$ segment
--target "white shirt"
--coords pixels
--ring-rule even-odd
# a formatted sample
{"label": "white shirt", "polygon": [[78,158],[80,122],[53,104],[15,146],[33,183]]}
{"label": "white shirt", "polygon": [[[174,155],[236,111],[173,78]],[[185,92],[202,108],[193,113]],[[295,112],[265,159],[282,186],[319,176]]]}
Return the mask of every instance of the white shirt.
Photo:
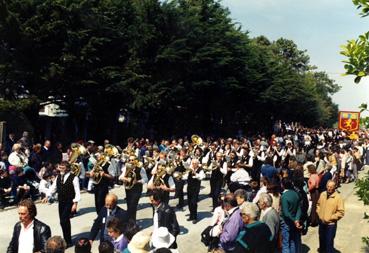
{"label": "white shirt", "polygon": [[18,240],[19,243],[18,248],[18,253],[31,253],[33,252],[34,244],[34,221],[32,221],[31,224],[28,225],[28,227],[24,227],[23,223],[21,223],[21,229],[20,234]]}
{"label": "white shirt", "polygon": [[161,204],[157,207],[155,207],[155,210],[153,218],[153,231],[155,231],[159,228],[158,219],[158,215],[157,211],[158,209],[161,205]]}
{"label": "white shirt", "polygon": [[252,202],[256,204],[257,204],[258,200],[259,202],[260,196],[262,193],[267,193],[267,188],[266,186],[262,186],[258,191]]}
{"label": "white shirt", "polygon": [[[79,178],[75,176],[73,180],[73,184],[75,193],[75,198],[74,196],[73,202],[75,203],[80,201],[80,191],[79,182]],[[58,178],[59,177],[61,176],[59,174],[58,177],[54,181],[48,194],[47,197],[49,197],[56,192],[57,188],[57,184]],[[69,177],[69,175],[72,173],[68,172],[64,175],[63,185],[66,182]]]}
{"label": "white shirt", "polygon": [[237,182],[244,185],[247,185],[251,179],[248,172],[245,169],[239,168],[232,174],[230,180],[233,182]]}
{"label": "white shirt", "polygon": [[39,187],[39,191],[40,193],[44,193],[47,196],[52,195],[50,194],[49,193],[51,186],[51,185],[47,180],[43,179],[40,182]]}

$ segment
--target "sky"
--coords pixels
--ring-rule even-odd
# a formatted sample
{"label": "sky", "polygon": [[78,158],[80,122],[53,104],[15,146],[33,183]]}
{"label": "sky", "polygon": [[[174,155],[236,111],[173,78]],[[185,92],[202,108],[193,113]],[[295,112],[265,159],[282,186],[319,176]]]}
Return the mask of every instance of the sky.
{"label": "sky", "polygon": [[230,10],[233,21],[241,25],[243,30],[248,32],[251,37],[262,35],[273,41],[281,37],[292,40],[295,42],[300,50],[307,50],[311,64],[317,66],[319,71],[324,71],[342,87],[340,91],[333,96],[333,101],[339,105],[339,110],[349,110],[358,111],[358,106],[362,103],[369,103],[369,77],[365,78],[358,84],[354,84],[354,76],[341,76],[344,72],[344,58],[340,53],[340,46],[346,44],[347,40],[354,39],[369,30],[369,17],[363,18],[359,16],[359,12],[353,4],[351,0],[223,0],[222,4]]}

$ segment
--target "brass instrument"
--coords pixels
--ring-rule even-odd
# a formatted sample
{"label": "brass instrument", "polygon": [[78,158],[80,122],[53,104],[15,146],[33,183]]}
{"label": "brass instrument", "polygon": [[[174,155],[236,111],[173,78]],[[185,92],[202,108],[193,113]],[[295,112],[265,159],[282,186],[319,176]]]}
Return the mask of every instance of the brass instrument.
{"label": "brass instrument", "polygon": [[171,160],[167,162],[165,169],[166,173],[171,175],[173,174],[175,169],[176,169],[177,165],[175,160]]}
{"label": "brass instrument", "polygon": [[71,145],[72,153],[68,162],[70,163],[71,167],[71,173],[78,177],[80,175],[81,171],[81,167],[79,163],[77,163],[77,160],[80,155],[84,155],[87,153],[87,149],[82,145],[78,143],[72,143]]}
{"label": "brass instrument", "polygon": [[187,169],[183,172],[176,171],[172,173],[173,178],[177,180],[177,181],[182,180],[182,179],[185,175],[189,175],[188,174],[193,172],[193,169],[191,168],[185,168]]}
{"label": "brass instrument", "polygon": [[197,135],[192,135],[191,138],[192,142],[196,145],[198,146],[202,145],[203,141],[201,137]]}
{"label": "brass instrument", "polygon": [[102,153],[94,165],[90,173],[90,176],[93,180],[95,184],[99,184],[102,178],[101,173],[101,172],[105,171],[103,170],[103,166],[109,161],[109,157]]}
{"label": "brass instrument", "polygon": [[161,185],[165,185],[165,183],[163,179],[163,176],[167,173],[165,165],[159,164],[157,168],[156,174],[154,176],[153,183],[154,187],[160,187]]}
{"label": "brass instrument", "polygon": [[136,167],[142,167],[142,163],[138,161],[136,157],[134,157],[134,160],[133,160],[131,155],[129,159],[134,161],[127,162],[126,165],[126,169],[124,177],[128,179],[123,182],[123,183],[126,189],[132,189],[135,184],[136,184],[137,180],[137,176],[135,170]]}
{"label": "brass instrument", "polygon": [[144,162],[143,164],[144,168],[148,168],[150,165],[153,166],[155,165],[155,161],[156,159],[152,157],[148,156],[143,156]]}
{"label": "brass instrument", "polygon": [[104,150],[104,154],[105,154],[110,158],[115,158],[119,156],[120,155],[118,149],[114,146],[110,144],[106,144]]}
{"label": "brass instrument", "polygon": [[187,162],[182,162],[183,166],[185,169],[186,170],[182,172],[176,171],[174,171],[172,175],[173,178],[178,181],[183,179],[182,178],[186,175],[188,175],[188,174],[193,172],[193,170],[190,165],[191,164],[185,163]]}
{"label": "brass instrument", "polygon": [[129,147],[125,148],[122,152],[121,156],[121,160],[124,162],[128,161],[130,156],[135,156],[135,153],[133,149],[131,148],[127,148]]}
{"label": "brass instrument", "polygon": [[214,160],[213,159],[209,165],[205,164],[202,164],[202,167],[204,171],[206,171],[210,172],[218,168],[219,166],[219,165],[218,161]]}

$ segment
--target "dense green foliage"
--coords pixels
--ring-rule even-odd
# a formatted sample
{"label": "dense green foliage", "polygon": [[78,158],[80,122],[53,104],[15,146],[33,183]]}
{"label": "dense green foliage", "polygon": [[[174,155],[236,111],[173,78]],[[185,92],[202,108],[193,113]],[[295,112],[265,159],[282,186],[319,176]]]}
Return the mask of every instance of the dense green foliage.
{"label": "dense green foliage", "polygon": [[[270,41],[264,37],[252,38],[231,20],[228,10],[215,0],[175,0],[169,1],[143,0],[0,0],[0,97],[9,104],[23,98],[33,101],[49,101],[51,96],[57,101],[63,101],[62,106],[67,110],[75,124],[83,124],[87,119],[90,132],[108,136],[118,130],[117,115],[123,111],[128,119],[125,130],[135,135],[145,135],[149,133],[172,134],[182,134],[191,132],[224,134],[234,133],[239,129],[269,129],[273,120],[278,119],[301,122],[310,126],[330,126],[336,121],[337,107],[331,100],[331,95],[338,91],[339,86],[323,72],[317,72],[309,62],[309,57],[305,51],[299,50],[293,41],[285,39]],[[37,108],[31,102],[28,117],[37,118]],[[14,103],[11,110],[26,110]],[[9,110],[0,103],[0,111]]]}

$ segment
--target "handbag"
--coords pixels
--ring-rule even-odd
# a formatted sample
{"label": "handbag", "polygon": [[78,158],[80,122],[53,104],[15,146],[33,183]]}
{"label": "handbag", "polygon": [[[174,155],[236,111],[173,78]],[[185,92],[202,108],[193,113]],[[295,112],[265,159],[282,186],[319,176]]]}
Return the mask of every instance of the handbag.
{"label": "handbag", "polygon": [[216,224],[215,225],[209,226],[204,229],[201,234],[201,241],[205,246],[209,246],[212,240],[212,238],[210,234],[210,231],[214,228]]}

